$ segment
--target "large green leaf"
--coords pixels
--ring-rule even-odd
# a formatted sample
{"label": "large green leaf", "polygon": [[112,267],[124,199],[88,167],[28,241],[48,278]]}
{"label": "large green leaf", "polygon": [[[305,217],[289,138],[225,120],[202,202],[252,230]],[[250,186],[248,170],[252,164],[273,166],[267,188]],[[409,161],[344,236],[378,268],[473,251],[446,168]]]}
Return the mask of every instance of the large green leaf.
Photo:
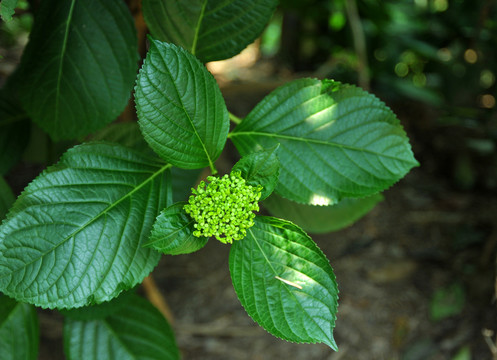
{"label": "large green leaf", "polygon": [[0,174],[5,174],[21,157],[29,139],[30,129],[30,123],[26,114],[4,89],[0,93]]}
{"label": "large green leaf", "polygon": [[172,205],[162,211],[157,218],[152,230],[149,241],[144,245],[153,248],[165,254],[175,255],[192,253],[200,249],[206,245],[208,241],[208,237],[197,237],[192,234],[195,230],[194,225],[194,220],[185,212],[183,208],[186,202],[181,202]]}
{"label": "large green leaf", "polygon": [[338,204],[327,206],[316,206],[296,203],[275,194],[271,196],[262,203],[269,211],[274,216],[292,221],[306,231],[313,233],[324,233],[339,230],[352,224],[368,213],[379,202],[384,198],[381,194],[377,194],[364,198],[348,198],[342,199]]}
{"label": "large green leaf", "polygon": [[151,40],[151,46],[143,65],[139,73],[135,90],[135,98],[140,127],[145,138],[154,151],[170,163],[181,168],[191,169],[209,166],[213,168],[213,163],[219,156],[224,147],[229,129],[229,118],[224,99],[214,78],[200,62],[192,55],[183,49],[174,45]]}
{"label": "large green leaf", "polygon": [[343,84],[331,80],[301,79],[289,83],[275,90],[253,109],[249,114],[234,130],[230,136],[238,150],[243,155],[279,144],[280,176],[276,191],[284,197],[301,203],[317,205],[328,205],[336,203],[343,197],[363,197],[380,192],[393,184],[405,175],[417,163],[413,156],[406,134],[393,112],[374,96],[354,86]]}
{"label": "large green leaf", "polygon": [[10,207],[14,202],[15,198],[13,193],[10,187],[1,175],[0,178],[0,221],[4,218],[8,211]]}
{"label": "large green leaf", "polygon": [[35,308],[30,305],[16,302],[16,301],[0,294],[0,358],[3,360],[33,360],[37,359],[39,339],[39,332],[38,319]]}
{"label": "large green leaf", "polygon": [[143,0],[143,12],[145,20],[152,34],[157,39],[177,44],[188,50],[204,62],[229,58],[237,54],[256,39],[262,32],[265,26],[269,21],[279,0],[186,0],[180,1],[158,0]]}
{"label": "large green leaf", "polygon": [[20,90],[21,100],[30,117],[36,122],[56,140],[74,138],[88,134],[113,120],[122,112],[128,101],[136,74],[137,64],[137,38],[133,20],[123,0],[43,0],[36,16],[30,39],[23,55],[21,63]]}
{"label": "large green leaf", "polygon": [[161,360],[174,360],[179,359],[179,353],[171,327],[158,310],[151,305],[148,301],[133,294],[130,299],[114,313],[105,318],[90,320],[77,320],[73,318],[67,318],[64,327],[64,347],[66,355],[70,360],[99,360],[103,359],[114,360],[132,360],[136,359]]}
{"label": "large green leaf", "polygon": [[230,271],[234,287],[240,301],[249,315],[270,333],[285,340],[301,343],[312,343],[321,342],[337,350],[333,335],[337,310],[338,290],[333,271],[328,261],[320,249],[300,228],[289,222],[269,217],[256,217],[255,225],[249,229],[246,238],[234,242],[231,248],[229,260]]}
{"label": "large green leaf", "polygon": [[160,210],[169,204],[170,185],[169,166],[121,146],[101,143],[89,143],[75,147],[66,152],[58,164],[47,169],[29,185],[18,199],[0,227],[0,290],[16,299],[44,307],[72,308],[109,300],[143,280],[158,263],[160,253],[142,247]]}

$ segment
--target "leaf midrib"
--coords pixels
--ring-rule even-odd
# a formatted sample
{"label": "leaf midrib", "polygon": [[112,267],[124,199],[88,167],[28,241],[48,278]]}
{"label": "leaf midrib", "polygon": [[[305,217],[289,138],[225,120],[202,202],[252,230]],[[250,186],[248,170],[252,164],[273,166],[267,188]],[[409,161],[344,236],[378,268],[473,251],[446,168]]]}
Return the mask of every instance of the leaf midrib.
{"label": "leaf midrib", "polygon": [[66,25],[61,50],[57,77],[55,99],[55,107],[54,122],[56,125],[59,121],[59,109],[60,91],[62,76],[64,59],[66,51],[69,33],[69,29],[72,19],[75,4],[77,0],[72,0],[67,20],[66,21]]}
{"label": "leaf midrib", "polygon": [[42,254],[31,261],[16,269],[0,277],[2,279],[12,275],[14,273],[18,272],[37,261],[38,261],[48,254],[52,252],[82,231],[87,227],[96,221],[101,217],[106,214],[112,209],[141,189],[148,183],[158,176],[162,174],[166,170],[173,166],[170,164],[166,164],[153,174],[147,179],[116,201],[108,206],[95,216],[90,219],[76,230],[67,236],[55,246],[50,248],[50,249]]}
{"label": "leaf midrib", "polygon": [[204,0],[202,6],[197,23],[195,28],[195,32],[194,37],[192,42],[191,53],[193,55],[195,55],[198,40],[200,32],[200,28],[203,20],[204,19],[204,15],[208,0]]}
{"label": "leaf midrib", "polygon": [[401,158],[374,151],[369,149],[356,147],[355,146],[340,144],[335,142],[323,140],[305,138],[287,135],[272,133],[261,132],[251,131],[241,131],[237,132],[232,132],[228,134],[228,139],[237,136],[242,135],[251,136],[249,135],[257,136],[261,136],[273,138],[277,139],[281,139],[300,142],[310,144],[323,145],[335,147],[359,152],[364,153],[368,153],[380,157],[407,162],[406,159]]}
{"label": "leaf midrib", "polygon": [[[195,222],[192,220],[190,221],[179,228],[171,232],[167,235],[165,236],[161,236],[159,239],[147,242],[142,246],[152,246],[157,243],[165,241],[179,233],[189,226]],[[168,246],[171,245],[172,242],[168,244]]]}
{"label": "leaf midrib", "polygon": [[[259,243],[259,242],[255,236],[251,229],[248,230],[254,240],[254,241],[262,254],[269,265],[275,276],[279,276],[279,274],[274,268]],[[317,326],[317,324],[313,319],[305,310],[300,302],[296,297],[294,293],[290,290],[289,285],[288,285],[284,283],[282,285],[289,295],[294,299],[295,303],[297,303],[304,313],[306,313],[314,322]],[[326,338],[328,338],[327,334],[323,331],[319,325],[318,324],[318,328]],[[310,339],[316,340],[308,333],[306,328],[306,331]],[[299,335],[292,331],[297,337]],[[267,230],[263,229],[260,230],[267,232]],[[305,294],[309,295],[311,295],[306,292],[304,292]],[[282,250],[284,249],[282,249],[278,247],[278,249]],[[271,235],[275,235],[272,232]]]}
{"label": "leaf midrib", "polygon": [[[179,108],[182,109],[187,118],[192,129],[199,142],[202,146],[204,152],[206,156],[211,170],[213,174],[216,174],[217,172],[215,168],[213,159],[208,151],[206,146],[199,133],[198,133],[196,125],[190,115],[183,101],[183,97],[182,97],[170,68],[167,66],[167,62],[163,55],[161,51],[158,51],[160,56],[163,61],[164,68],[172,81],[171,83],[179,97],[178,97],[180,104]],[[190,60],[184,55],[186,54],[181,54],[190,65],[193,73],[195,70],[192,65]],[[180,52],[172,51],[172,54],[179,59]],[[195,79],[192,80],[195,87],[197,84]],[[208,81],[207,80],[204,75],[204,80]],[[157,50],[158,50],[157,44],[156,46]],[[171,48],[167,48],[168,51]],[[206,4],[207,0],[205,0]],[[177,62],[180,63],[180,61]]]}

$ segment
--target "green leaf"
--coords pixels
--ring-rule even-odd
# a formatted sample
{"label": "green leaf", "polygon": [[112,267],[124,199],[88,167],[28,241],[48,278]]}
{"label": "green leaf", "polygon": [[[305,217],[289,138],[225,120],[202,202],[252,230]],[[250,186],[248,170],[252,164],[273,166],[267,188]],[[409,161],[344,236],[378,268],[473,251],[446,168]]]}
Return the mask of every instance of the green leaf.
{"label": "green leaf", "polygon": [[365,215],[375,207],[377,203],[383,200],[382,194],[377,194],[364,198],[348,198],[342,199],[338,204],[327,206],[316,206],[296,203],[274,194],[263,203],[272,215],[289,220],[301,227],[306,231],[313,233],[323,233],[340,230],[352,224]]}
{"label": "green leaf", "polygon": [[135,90],[135,98],[140,127],[147,142],[162,158],[174,165],[182,168],[191,169],[209,166],[214,170],[214,162],[219,156],[224,147],[229,129],[229,117],[223,97],[214,78],[196,58],[185,50],[174,45],[151,40],[151,46],[143,65],[139,73]]}
{"label": "green leaf", "polygon": [[10,187],[1,175],[0,178],[0,221],[4,218],[8,211],[8,210],[14,202],[15,201],[15,197]]}
{"label": "green leaf", "polygon": [[64,347],[67,358],[73,360],[94,360],[107,359],[126,360],[141,359],[174,360],[179,359],[179,353],[171,327],[156,308],[143,298],[133,295],[126,305],[106,318],[85,321],[67,318],[64,327]]}
{"label": "green leaf", "polygon": [[267,198],[273,191],[278,181],[279,169],[279,162],[276,154],[278,146],[273,147],[273,148],[249,154],[243,157],[234,165],[232,171],[240,171],[242,177],[246,180],[248,184],[253,186],[262,185],[263,187],[260,200]]}
{"label": "green leaf", "polygon": [[276,192],[286,198],[300,203],[316,205],[330,205],[336,203],[343,197],[363,197],[377,193],[389,187],[405,175],[410,169],[418,164],[414,158],[405,132],[393,112],[374,96],[358,88],[330,80],[300,79],[291,82],[275,90],[259,103],[235,129],[230,136],[240,153],[244,155],[280,144],[278,155],[280,162],[280,176]]}
{"label": "green leaf", "polygon": [[136,74],[137,64],[137,38],[133,20],[125,4],[120,0],[43,0],[36,16],[30,39],[21,60],[20,93],[23,106],[33,120],[41,126],[55,140],[76,138],[90,133],[115,119],[127,105]]}
{"label": "green leaf", "polygon": [[463,311],[465,304],[465,291],[463,287],[460,283],[457,282],[445,287],[437,289],[433,296],[430,306],[430,310],[431,318],[436,321],[455,315],[459,314]]}
{"label": "green leaf", "polygon": [[156,216],[170,202],[170,177],[167,165],[118,145],[98,143],[90,143],[74,147],[65,153],[58,164],[47,169],[30,184],[18,199],[0,227],[0,291],[19,300],[43,307],[72,308],[110,300],[124,290],[131,288],[142,281],[157,264],[160,256],[157,252],[141,247],[149,235]]}
{"label": "green leaf", "polygon": [[[128,122],[126,123],[120,123],[112,124],[92,135],[90,139],[100,141],[108,141],[117,143],[127,147],[130,147],[147,155],[156,156],[156,154],[148,145],[140,131],[138,124],[135,122]],[[191,189],[195,184],[201,173],[201,169],[184,169],[173,167],[171,169],[173,202],[186,201],[191,192]]]}
{"label": "green leaf", "polygon": [[39,335],[38,317],[35,308],[29,304],[18,303],[14,300],[0,294],[0,358],[3,360],[36,360],[38,355]]}
{"label": "green leaf", "polygon": [[18,0],[2,0],[0,3],[0,14],[3,21],[9,21],[12,19],[12,15],[14,15]]}
{"label": "green leaf", "polygon": [[278,3],[278,0],[185,0],[181,1],[143,0],[143,14],[146,22],[153,36],[160,40],[170,42],[185,48],[204,62],[226,59],[232,57],[240,52],[260,35],[269,21]]}
{"label": "green leaf", "polygon": [[186,202],[179,202],[163,210],[157,219],[153,227],[149,242],[146,243],[145,246],[151,247],[165,254],[175,255],[192,253],[207,245],[208,237],[197,237],[193,235],[194,230],[194,220],[185,212],[183,208]]}
{"label": "green leaf", "polygon": [[269,217],[256,217],[255,225],[249,229],[246,238],[234,242],[230,250],[229,265],[233,285],[240,301],[249,315],[266,330],[276,336],[289,341],[301,343],[311,343],[322,342],[337,351],[337,346],[333,337],[337,308],[338,290],[333,271],[328,261],[320,249],[300,228],[289,222]]}
{"label": "green leaf", "polygon": [[5,174],[21,157],[29,139],[30,129],[30,122],[26,114],[4,89],[0,94],[0,174]]}

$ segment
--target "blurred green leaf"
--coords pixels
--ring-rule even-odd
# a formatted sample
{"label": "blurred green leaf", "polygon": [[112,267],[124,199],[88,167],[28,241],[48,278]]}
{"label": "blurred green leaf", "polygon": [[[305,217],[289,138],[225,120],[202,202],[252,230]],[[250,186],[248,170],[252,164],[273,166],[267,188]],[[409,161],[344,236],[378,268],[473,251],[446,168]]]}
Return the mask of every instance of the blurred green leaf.
{"label": "blurred green leaf", "polygon": [[470,346],[466,345],[467,346],[464,346],[453,356],[451,360],[470,360],[472,359],[471,350]]}
{"label": "blurred green leaf", "polygon": [[305,230],[312,233],[325,233],[339,230],[352,224],[365,215],[375,207],[377,203],[383,200],[382,194],[376,194],[366,198],[346,198],[334,205],[324,206],[316,206],[296,203],[274,194],[265,200],[263,204],[269,211],[274,216],[292,221]]}
{"label": "blurred green leaf", "polygon": [[0,358],[3,360],[36,360],[38,356],[39,334],[39,328],[36,310],[33,306],[27,304],[19,303],[8,297],[0,294]]}
{"label": "blurred green leaf", "polygon": [[205,62],[229,58],[239,53],[259,36],[269,21],[278,2],[277,0],[184,0],[180,1],[158,0],[143,0],[143,14],[146,22],[154,38],[181,46]]}
{"label": "blurred green leaf", "polygon": [[21,157],[25,148],[28,143],[30,132],[30,122],[26,113],[21,109],[19,105],[5,89],[0,92],[0,174],[5,174]]}
{"label": "blurred green leaf", "polygon": [[18,0],[2,0],[0,3],[0,15],[3,21],[9,21],[12,19],[12,15],[14,15]]}
{"label": "blurred green leaf", "polygon": [[459,314],[463,311],[465,304],[465,292],[463,286],[458,283],[454,283],[449,286],[437,289],[434,294],[430,306],[430,314],[432,319],[436,321],[455,315]]}

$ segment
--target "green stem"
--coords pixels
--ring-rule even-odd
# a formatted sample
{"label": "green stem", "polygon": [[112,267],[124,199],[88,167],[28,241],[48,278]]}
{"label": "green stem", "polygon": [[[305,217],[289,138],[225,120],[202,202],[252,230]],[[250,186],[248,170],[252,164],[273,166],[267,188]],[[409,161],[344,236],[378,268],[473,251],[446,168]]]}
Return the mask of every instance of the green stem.
{"label": "green stem", "polygon": [[351,28],[354,46],[358,57],[358,78],[359,86],[366,90],[370,90],[370,83],[369,68],[368,64],[366,43],[364,31],[360,17],[358,12],[356,0],[346,0],[346,12]]}
{"label": "green stem", "polygon": [[214,175],[216,175],[218,172],[213,163],[210,163],[209,165],[211,170],[211,174]]}
{"label": "green stem", "polygon": [[192,54],[195,55],[200,28],[202,21],[204,17],[204,14],[207,3],[207,0],[204,0],[195,29],[194,39],[193,39],[191,51]]}
{"label": "green stem", "polygon": [[242,121],[242,119],[236,116],[230,112],[229,111],[229,115],[230,121],[237,125],[241,123]]}

